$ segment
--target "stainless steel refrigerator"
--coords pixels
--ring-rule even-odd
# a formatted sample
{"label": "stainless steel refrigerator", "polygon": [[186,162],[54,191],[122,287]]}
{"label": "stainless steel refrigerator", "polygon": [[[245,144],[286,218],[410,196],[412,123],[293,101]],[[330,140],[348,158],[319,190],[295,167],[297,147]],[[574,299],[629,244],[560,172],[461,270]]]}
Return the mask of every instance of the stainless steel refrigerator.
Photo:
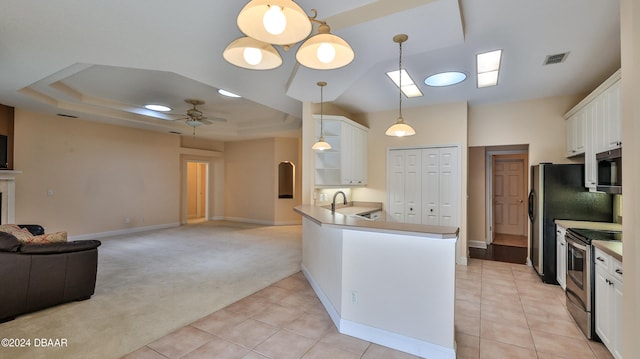
{"label": "stainless steel refrigerator", "polygon": [[613,197],[610,193],[590,192],[584,187],[584,164],[554,164],[542,163],[531,167],[531,188],[528,201],[529,218],[531,222],[530,245],[529,259],[544,283],[557,284],[556,275],[556,242],[555,219],[612,222],[613,213]]}

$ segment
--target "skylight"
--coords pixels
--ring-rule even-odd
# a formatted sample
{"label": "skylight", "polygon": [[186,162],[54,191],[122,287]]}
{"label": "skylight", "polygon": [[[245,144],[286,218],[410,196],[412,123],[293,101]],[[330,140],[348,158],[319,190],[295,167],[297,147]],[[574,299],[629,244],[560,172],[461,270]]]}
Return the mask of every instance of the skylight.
{"label": "skylight", "polygon": [[462,82],[467,78],[466,74],[461,72],[455,71],[449,72],[443,72],[434,74],[428,77],[424,81],[426,85],[434,87],[441,87],[453,85]]}

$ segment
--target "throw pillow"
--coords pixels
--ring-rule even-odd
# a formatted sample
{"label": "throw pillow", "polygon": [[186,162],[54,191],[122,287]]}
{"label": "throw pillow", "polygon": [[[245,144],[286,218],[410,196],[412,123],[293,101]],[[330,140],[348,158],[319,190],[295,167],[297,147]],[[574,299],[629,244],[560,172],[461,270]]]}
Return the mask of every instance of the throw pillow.
{"label": "throw pillow", "polygon": [[17,238],[20,242],[27,243],[32,236],[33,238],[33,235],[26,229],[20,228],[18,225],[14,224],[2,224],[4,225],[0,225],[0,231],[5,232],[11,234]]}
{"label": "throw pillow", "polygon": [[41,235],[35,236],[30,237],[25,243],[39,244],[54,243],[61,243],[67,241],[67,232],[52,232],[54,233],[49,233]]}

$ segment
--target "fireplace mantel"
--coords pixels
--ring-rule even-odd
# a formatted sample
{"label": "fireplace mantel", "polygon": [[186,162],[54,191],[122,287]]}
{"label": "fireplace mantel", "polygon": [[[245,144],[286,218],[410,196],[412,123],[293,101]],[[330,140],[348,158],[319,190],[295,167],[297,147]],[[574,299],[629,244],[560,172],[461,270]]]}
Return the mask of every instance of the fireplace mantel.
{"label": "fireplace mantel", "polygon": [[21,174],[23,171],[9,170],[0,170],[0,193],[3,193],[2,198],[0,220],[1,224],[15,223],[15,179],[17,174]]}

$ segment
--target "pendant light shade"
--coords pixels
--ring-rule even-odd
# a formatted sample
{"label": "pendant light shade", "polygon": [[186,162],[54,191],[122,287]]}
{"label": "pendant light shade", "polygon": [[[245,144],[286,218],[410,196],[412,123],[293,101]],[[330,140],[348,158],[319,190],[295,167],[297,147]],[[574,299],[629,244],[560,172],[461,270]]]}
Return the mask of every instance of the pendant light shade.
{"label": "pendant light shade", "polygon": [[328,84],[325,82],[318,82],[317,84],[321,90],[320,113],[321,128],[320,129],[320,136],[318,140],[312,147],[313,151],[314,150],[322,151],[331,149],[331,145],[327,142],[325,140],[323,136],[323,87]]}
{"label": "pendant light shade", "polygon": [[312,25],[310,19],[301,7],[291,0],[252,0],[242,9],[237,18],[237,24],[240,30],[248,36],[266,43],[280,45],[290,45],[303,40],[312,32]]}
{"label": "pendant light shade", "polygon": [[330,28],[327,24],[323,23],[318,26],[318,33],[307,40],[301,45],[296,54],[297,61],[304,66],[309,68],[321,70],[336,69],[348,65],[354,58],[354,53],[351,47],[346,41],[339,37],[330,33]]}
{"label": "pendant light shade", "polygon": [[[385,133],[388,136],[392,136],[401,137],[415,135],[415,130],[409,125],[405,122],[402,116],[402,76],[399,76],[399,82],[398,86],[399,90],[399,115],[396,121],[393,125],[389,127]],[[406,41],[409,37],[405,34],[399,34],[393,37],[393,41],[399,44],[399,64],[398,69],[400,74],[402,67],[402,43]]]}
{"label": "pendant light shade", "polygon": [[282,64],[282,58],[276,49],[270,44],[262,42],[250,37],[243,37],[235,40],[227,46],[223,53],[223,57],[232,64],[244,68],[258,70],[265,70],[277,68]]}

